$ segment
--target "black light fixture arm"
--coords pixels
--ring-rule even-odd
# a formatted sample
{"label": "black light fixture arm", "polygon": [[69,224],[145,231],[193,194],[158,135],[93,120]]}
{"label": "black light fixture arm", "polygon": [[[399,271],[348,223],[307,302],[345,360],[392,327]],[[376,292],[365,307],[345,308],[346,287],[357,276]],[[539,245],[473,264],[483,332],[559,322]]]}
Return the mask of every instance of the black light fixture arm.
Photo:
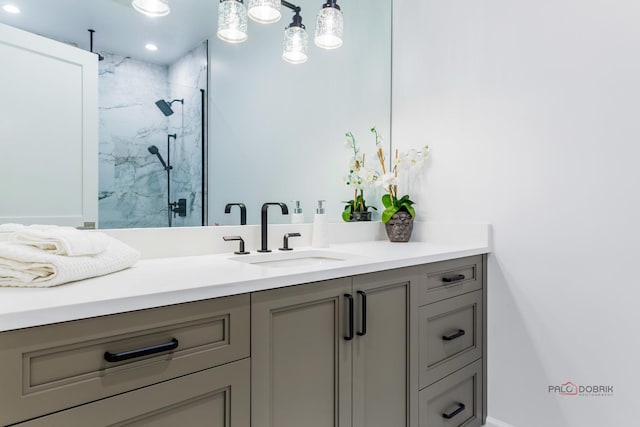
{"label": "black light fixture arm", "polygon": [[302,23],[302,16],[300,15],[301,9],[301,7],[295,5],[285,0],[281,0],[281,4],[286,7],[290,9],[295,13],[293,17],[292,23],[290,24],[288,28],[293,27],[299,27],[303,29],[305,29],[305,27]]}
{"label": "black light fixture arm", "polygon": [[281,4],[286,7],[292,10],[297,13],[301,12],[301,8],[285,0],[281,0]]}

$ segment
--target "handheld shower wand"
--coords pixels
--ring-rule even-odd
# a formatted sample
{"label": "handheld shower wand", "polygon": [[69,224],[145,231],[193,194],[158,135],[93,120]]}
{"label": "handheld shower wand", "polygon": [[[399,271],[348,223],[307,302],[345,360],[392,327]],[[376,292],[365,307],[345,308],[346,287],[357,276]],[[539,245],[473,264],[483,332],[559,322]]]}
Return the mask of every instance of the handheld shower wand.
{"label": "handheld shower wand", "polygon": [[158,150],[157,146],[153,145],[149,147],[148,146],[148,151],[152,154],[157,156],[162,165],[166,172],[173,168],[172,167],[167,165]]}
{"label": "handheld shower wand", "polygon": [[167,206],[168,224],[170,228],[172,225],[172,214],[177,213],[181,216],[186,216],[186,199],[179,199],[178,202],[172,203],[171,200],[171,171],[173,168],[171,165],[171,159],[170,142],[177,139],[177,134],[167,134],[167,159],[166,163],[161,155],[157,146],[153,145],[148,147],[148,151],[153,155],[157,156],[167,174]]}

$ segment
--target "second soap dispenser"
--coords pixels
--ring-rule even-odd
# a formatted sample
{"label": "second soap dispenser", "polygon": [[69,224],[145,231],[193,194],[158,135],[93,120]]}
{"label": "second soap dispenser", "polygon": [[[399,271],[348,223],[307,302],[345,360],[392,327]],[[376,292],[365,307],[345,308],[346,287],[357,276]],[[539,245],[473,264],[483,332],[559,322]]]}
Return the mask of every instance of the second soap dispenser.
{"label": "second soap dispenser", "polygon": [[314,216],[313,228],[312,241],[312,246],[318,248],[325,248],[329,247],[329,233],[327,216],[325,210],[325,200],[319,200],[315,215]]}
{"label": "second soap dispenser", "polygon": [[301,202],[297,200],[293,202],[295,206],[293,210],[293,214],[291,216],[291,223],[294,224],[303,224],[304,222],[304,216],[300,203]]}

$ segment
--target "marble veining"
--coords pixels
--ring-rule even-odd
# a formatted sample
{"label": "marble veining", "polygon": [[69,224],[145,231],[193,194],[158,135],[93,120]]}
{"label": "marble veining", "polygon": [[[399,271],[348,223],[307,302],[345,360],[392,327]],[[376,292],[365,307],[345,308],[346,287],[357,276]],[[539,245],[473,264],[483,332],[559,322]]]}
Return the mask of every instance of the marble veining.
{"label": "marble veining", "polygon": [[[201,90],[206,88],[207,62],[206,41],[169,66],[152,64],[114,54],[104,53],[105,59],[100,62],[99,83],[99,228],[167,227],[167,186],[166,173],[157,158],[148,151],[149,146],[156,145],[164,159],[171,158],[171,202],[183,198],[187,199],[187,217],[174,219],[173,226],[200,225],[202,204],[202,171]],[[154,104],[159,100],[184,99],[184,105],[175,102],[172,106],[175,113],[166,118]],[[167,135],[174,133],[178,136],[170,144],[170,157],[167,152]]]}

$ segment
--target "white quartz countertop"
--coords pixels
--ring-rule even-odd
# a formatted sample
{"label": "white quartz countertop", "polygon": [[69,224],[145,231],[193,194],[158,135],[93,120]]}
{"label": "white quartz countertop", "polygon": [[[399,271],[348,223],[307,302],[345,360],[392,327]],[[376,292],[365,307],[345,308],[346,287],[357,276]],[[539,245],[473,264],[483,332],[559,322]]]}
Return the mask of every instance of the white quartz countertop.
{"label": "white quartz countertop", "polygon": [[[0,331],[4,331],[117,313],[277,288],[287,286],[416,265],[480,254],[489,252],[488,239],[470,239],[470,241],[392,243],[382,240],[332,244],[326,251],[348,255],[347,259],[318,265],[276,268],[235,261],[233,253],[143,259],[127,270],[52,288],[0,288]],[[293,250],[298,254],[313,249],[309,247],[299,247]]]}

